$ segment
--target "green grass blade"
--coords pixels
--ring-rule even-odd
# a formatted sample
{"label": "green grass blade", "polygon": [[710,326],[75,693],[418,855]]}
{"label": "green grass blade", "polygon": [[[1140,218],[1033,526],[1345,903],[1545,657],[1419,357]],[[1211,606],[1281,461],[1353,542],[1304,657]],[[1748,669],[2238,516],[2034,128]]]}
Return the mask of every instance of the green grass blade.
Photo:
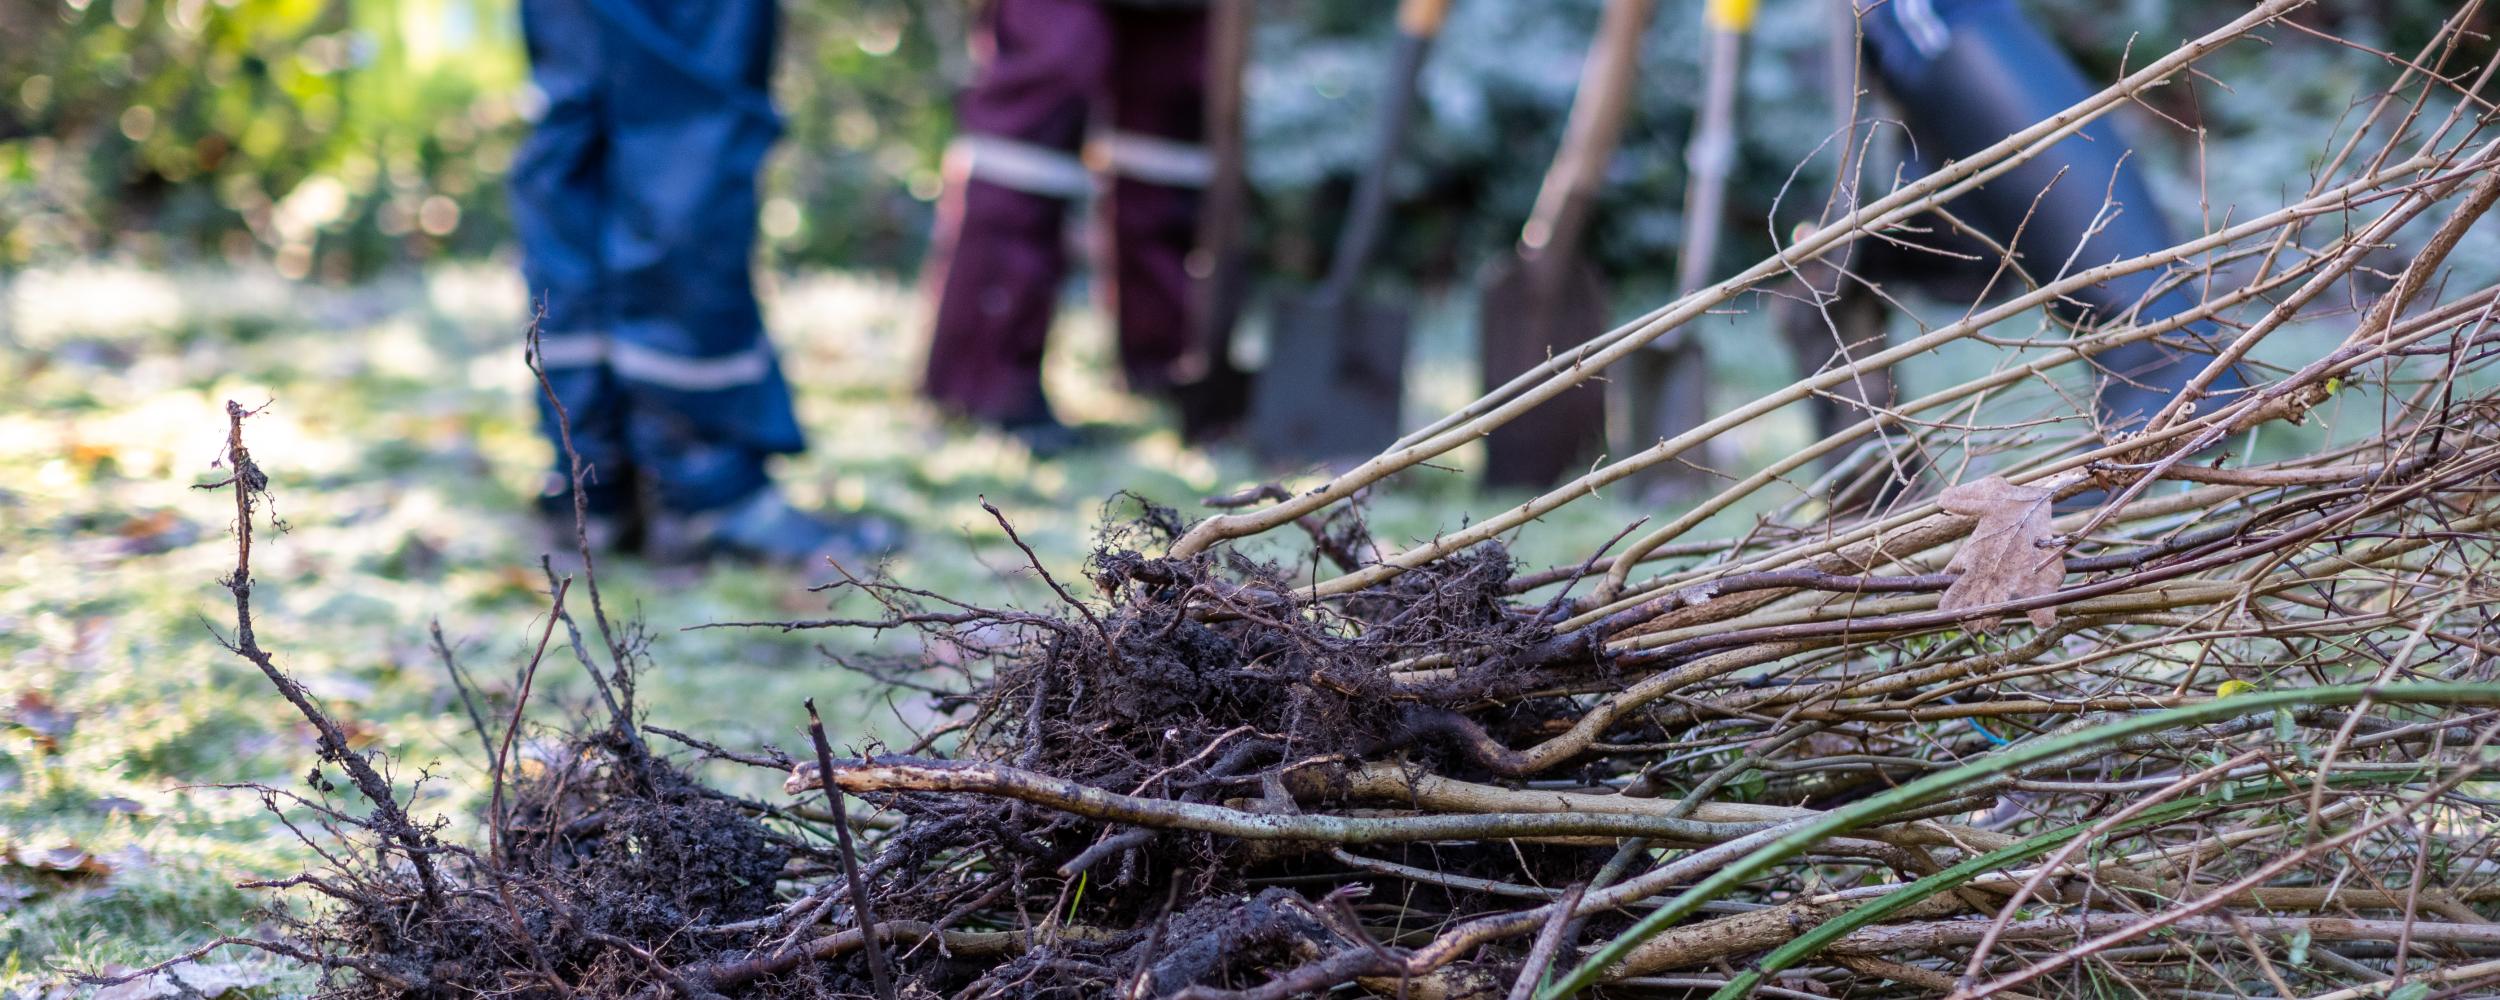
{"label": "green grass blade", "polygon": [[2298,706],[2348,705],[2365,699],[2393,703],[2456,705],[2500,705],[2500,684],[2406,683],[2381,685],[2351,685],[2253,693],[2127,717],[2100,726],[2021,743],[1965,765],[1933,773],[1876,796],[1842,806],[1726,866],[1657,909],[1607,943],[1538,995],[1540,1000],[1561,1000],[1591,986],[1640,944],[1715,899],[1783,861],[1806,852],[1826,838],[1879,821],[1889,814],[1945,798],[1979,781],[2014,772],[2059,755],[2149,733]]}
{"label": "green grass blade", "polygon": [[[1975,856],[1906,885],[1878,899],[1825,922],[1771,951],[1752,969],[1741,974],[1713,994],[1710,1000],[1741,1000],[1765,979],[1801,962],[1847,934],[1880,921],[1920,901],[1955,888],[1996,868],[2037,858],[2089,831],[2098,821],[2090,820],[2042,833],[1991,852]],[[2112,834],[2162,823],[2216,804],[2250,801],[2296,789],[2284,782],[2269,780],[2238,788],[2230,793],[2215,792],[2158,805],[2109,830]],[[2372,773],[2336,775],[2329,780],[2334,785],[2412,780],[2424,772]]]}

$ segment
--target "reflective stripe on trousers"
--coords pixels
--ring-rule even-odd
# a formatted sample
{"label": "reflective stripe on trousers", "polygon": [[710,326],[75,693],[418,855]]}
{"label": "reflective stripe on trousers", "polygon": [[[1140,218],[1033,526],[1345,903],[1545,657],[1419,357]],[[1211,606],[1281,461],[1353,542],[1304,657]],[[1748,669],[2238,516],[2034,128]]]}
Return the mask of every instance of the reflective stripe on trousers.
{"label": "reflective stripe on trousers", "polygon": [[602,333],[543,335],[539,344],[542,363],[549,369],[605,367],[625,381],[683,392],[713,392],[743,388],[762,383],[772,375],[773,354],[768,344],[760,340],[746,349],[722,357],[698,358],[668,354],[630,343],[619,343]]}
{"label": "reflective stripe on trousers", "polygon": [[[995,0],[984,7],[975,51],[984,57],[958,108],[962,134],[950,149],[946,188],[927,272],[938,301],[923,390],[945,409],[989,420],[1014,421],[1042,412],[1040,366],[1067,265],[1064,226],[1068,202],[1096,186],[1087,161],[1107,175],[1108,253],[1096,281],[1116,319],[1123,372],[1132,389],[1158,389],[1171,383],[1191,330],[1186,256],[1194,233],[1196,191],[1212,168],[1197,143],[1203,133],[1205,11],[1150,10],[1079,0]],[[1079,157],[1088,129],[1108,120],[1087,159]]]}
{"label": "reflective stripe on trousers", "polygon": [[[778,122],[754,109],[768,85],[777,14],[773,0],[522,0],[524,37],[545,109],[516,158],[510,184],[515,224],[532,300],[543,309],[541,351],[579,452],[608,489],[620,488],[637,468],[656,482],[663,504],[692,511],[734,502],[764,484],[764,456],[800,450],[804,443],[753,293],[748,261],[757,215],[756,173],[778,132]],[[541,400],[543,421],[554,438],[556,413]]]}

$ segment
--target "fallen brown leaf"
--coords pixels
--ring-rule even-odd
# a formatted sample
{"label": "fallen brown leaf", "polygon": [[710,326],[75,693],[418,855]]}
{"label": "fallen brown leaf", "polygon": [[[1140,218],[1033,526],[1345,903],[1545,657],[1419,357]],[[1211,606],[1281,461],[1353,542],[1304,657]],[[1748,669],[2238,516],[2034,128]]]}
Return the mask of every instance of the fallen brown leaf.
{"label": "fallen brown leaf", "polygon": [[42,873],[79,881],[105,878],[148,865],[148,857],[135,846],[103,854],[96,854],[73,842],[63,842],[49,847],[13,846],[0,843],[0,868],[14,868],[22,871]]}
{"label": "fallen brown leaf", "polygon": [[0,725],[14,726],[33,733],[41,750],[56,750],[60,741],[72,732],[76,724],[76,715],[59,707],[44,691],[27,690],[20,693],[12,704],[0,708]]}
{"label": "fallen brown leaf", "polygon": [[[1959,574],[1942,596],[1938,608],[1951,612],[2056,592],[2065,574],[2062,548],[2037,544],[2053,536],[2051,490],[2015,485],[2000,477],[1992,476],[1946,489],[1939,497],[1939,505],[1948,512],[1979,519],[1970,537],[1947,564],[1947,571]],[[2052,606],[2032,609],[2027,616],[2035,626],[2046,628],[2056,623],[2057,611]],[[2002,616],[1989,616],[1970,623],[1981,631],[1994,631]]]}
{"label": "fallen brown leaf", "polygon": [[68,448],[68,456],[73,464],[91,473],[105,462],[115,459],[117,455],[117,449],[111,445],[80,440],[71,442]]}
{"label": "fallen brown leaf", "polygon": [[111,874],[111,867],[95,855],[73,845],[61,845],[26,853],[19,859],[28,866],[53,871],[102,875]]}
{"label": "fallen brown leaf", "polygon": [[153,555],[174,550],[193,543],[201,537],[202,531],[199,525],[168,510],[158,511],[132,516],[114,528],[117,554],[125,556]]}

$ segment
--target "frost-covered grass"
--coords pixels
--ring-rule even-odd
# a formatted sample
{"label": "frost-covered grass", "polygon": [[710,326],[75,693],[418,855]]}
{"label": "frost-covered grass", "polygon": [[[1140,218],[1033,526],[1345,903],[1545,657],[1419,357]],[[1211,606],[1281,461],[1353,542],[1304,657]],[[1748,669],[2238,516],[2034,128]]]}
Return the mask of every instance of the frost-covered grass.
{"label": "frost-covered grass", "polygon": [[[217,786],[250,780],[301,790],[314,757],[311,734],[252,668],[216,645],[233,612],[217,581],[233,567],[230,496],[188,488],[217,478],[226,399],[269,407],[248,429],[288,530],[264,534],[254,562],[260,638],[366,746],[388,752],[419,816],[444,815],[458,834],[485,791],[475,738],[427,634],[436,621],[497,710],[508,711],[516,673],[544,622],[543,541],[526,504],[548,453],[536,434],[519,347],[525,302],[507,267],[477,263],[345,290],[302,286],[254,272],[159,273],[101,264],[17,275],[0,300],[0,750],[0,995],[45,994],[67,969],[141,964],[221,932],[250,932],[264,897],[231,883],[293,872],[312,857],[251,793]],[[1076,582],[1109,497],[1122,489],[1200,516],[1195,499],[1280,473],[1232,449],[1184,447],[1154,406],[1109,388],[1106,332],[1090,309],[1071,307],[1049,379],[1067,418],[1108,428],[1102,448],[1041,462],[1010,441],[942,421],[910,397],[923,334],[919,296],[887,280],[814,273],[774,280],[765,298],[816,449],[781,470],[798,500],[880,510],[912,525],[914,540],[885,570],[901,582],[990,604],[1046,605],[1051,597],[977,501],[997,503],[1059,579]],[[668,570],[616,559],[600,575],[609,607],[651,635],[641,699],[648,721],[741,747],[797,744],[801,698],[818,697],[841,742],[904,738],[927,714],[906,700],[880,698],[824,654],[916,653],[913,635],[681,629],[711,621],[874,614],[856,595],[830,603],[779,572]],[[1474,489],[1471,447],[1390,483],[1368,501],[1375,534],[1400,547],[1520,501]],[[1421,302],[1409,424],[1473,396],[1471,289]],[[1649,510],[1613,492],[1568,506],[1509,540],[1530,568],[1577,561]],[[1787,383],[1790,363],[1755,315],[1711,317],[1716,404],[1729,405]],[[1788,411],[1716,441],[1704,461],[1739,474],[1803,445],[1804,416]],[[2004,350],[1964,343],[1903,372],[1912,396],[2008,362]],[[535,717],[558,724],[586,702],[586,684],[561,656],[539,680]],[[2334,337],[2333,319],[2263,351],[2293,364]],[[2376,404],[2362,391],[2298,435],[2332,435],[2343,411],[2368,425]],[[1735,534],[1784,494],[1775,490],[1721,516],[1718,535]],[[769,775],[721,770],[714,778],[771,795]],[[294,992],[304,980],[281,977],[261,992]],[[62,874],[83,855],[102,873]]]}
{"label": "frost-covered grass", "polygon": [[[161,273],[99,265],[17,275],[0,330],[0,775],[0,848],[27,863],[0,863],[0,994],[46,989],[61,968],[139,964],[220,932],[249,932],[263,897],[230,884],[290,872],[310,857],[252,794],[214,786],[254,780],[302,791],[312,735],[250,666],[216,646],[233,613],[217,580],[232,568],[230,496],[188,488],[217,478],[225,399],[270,406],[248,429],[288,530],[264,534],[254,562],[260,639],[367,745],[391,753],[404,789],[423,771],[416,813],[473,816],[484,783],[474,737],[426,634],[434,620],[499,707],[543,621],[542,540],[525,506],[547,452],[535,435],[519,344],[524,298],[506,268],[476,264],[342,291],[297,285],[250,272]],[[910,522],[915,538],[887,570],[914,585],[999,603],[1043,604],[1049,597],[976,500],[999,504],[1062,580],[1076,580],[1106,498],[1121,488],[1177,506],[1248,483],[1260,470],[1237,451],[1183,447],[1153,406],[1108,388],[1101,327],[1084,308],[1071,310],[1051,380],[1069,418],[1119,428],[1103,449],[1042,463],[1011,442],[941,421],[909,397],[921,339],[919,297],[892,282],[823,274],[780,279],[767,298],[816,448],[782,470],[798,498],[880,510]],[[654,637],[641,700],[650,721],[740,746],[794,742],[804,696],[829,706],[838,739],[896,738],[916,708],[886,704],[816,650],[912,652],[913,636],[679,629],[706,621],[823,616],[829,602],[777,572],[663,570],[621,559],[600,574],[610,609],[639,620]],[[1384,540],[1411,540],[1518,499],[1479,497],[1464,473],[1426,473],[1375,503]],[[1449,406],[1470,389],[1466,319],[1443,310],[1427,315],[1415,407]],[[1518,546],[1529,561],[1565,558],[1599,543],[1635,515],[1602,503],[1529,533]],[[542,719],[559,720],[587,694],[568,659],[555,658],[538,685]],[[71,876],[38,869],[35,855],[68,846],[93,854],[110,874]],[[720,773],[761,793],[762,776]]]}

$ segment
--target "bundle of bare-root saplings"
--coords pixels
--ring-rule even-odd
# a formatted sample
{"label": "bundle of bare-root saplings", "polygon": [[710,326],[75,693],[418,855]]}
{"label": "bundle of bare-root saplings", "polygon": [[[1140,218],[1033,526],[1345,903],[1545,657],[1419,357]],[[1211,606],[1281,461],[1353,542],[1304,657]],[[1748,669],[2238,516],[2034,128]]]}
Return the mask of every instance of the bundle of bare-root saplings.
{"label": "bundle of bare-root saplings", "polygon": [[[329,969],[340,994],[422,996],[1398,997],[2463,996],[2500,981],[2500,860],[2485,768],[2500,756],[2494,606],[2500,284],[2476,284],[2454,252],[2500,194],[2500,151],[2475,90],[2491,66],[2434,73],[2462,33],[2401,61],[2326,144],[2313,187],[2272,210],[2217,215],[2203,235],[2163,251],[2024,285],[1501,512],[1400,550],[1366,535],[1356,507],[1366,492],[1471,442],[1686,322],[1919,220],[2222,48],[2295,33],[2296,0],[2270,0],[2054,118],[1799,234],[1781,255],[1564,354],[1315,488],[1246,490],[1201,519],[1141,506],[1041,611],[857,580],[877,614],[784,626],[921,630],[928,662],[881,665],[927,690],[943,723],[896,753],[748,752],[673,733],[673,743],[789,773],[784,800],[749,802],[690,781],[633,722],[629,642],[551,615],[548,637],[601,677],[610,719],[525,780],[508,781],[514,720],[480,719],[498,779],[489,843],[454,845],[401,815],[382,776],[340,743],[328,757],[381,802],[373,812],[323,805],[342,864],[300,883],[335,900],[280,944]],[[1527,572],[1500,541],[1538,517],[1854,379],[1966,339],[1998,345],[1988,373],[1891,406],[1571,563]],[[2057,391],[2097,354],[2209,320],[2221,332],[2204,378],[2139,432],[2106,434]],[[2144,271],[2198,297],[2186,314],[2051,330],[2045,306],[2081,287]],[[1910,473],[1876,503],[1828,503],[1831,485],[1874,467]],[[2199,396],[2195,388],[2236,365],[2248,390]]]}

